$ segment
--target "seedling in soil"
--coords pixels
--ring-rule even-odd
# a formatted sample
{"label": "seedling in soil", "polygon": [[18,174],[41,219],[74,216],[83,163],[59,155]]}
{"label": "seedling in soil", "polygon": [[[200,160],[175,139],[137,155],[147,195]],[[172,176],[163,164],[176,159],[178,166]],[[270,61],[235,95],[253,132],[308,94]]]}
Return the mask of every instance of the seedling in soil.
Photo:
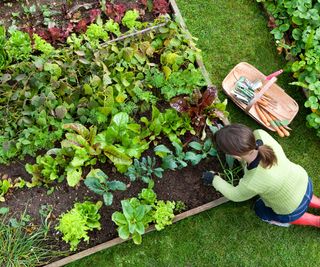
{"label": "seedling in soil", "polygon": [[187,210],[187,208],[186,204],[182,201],[178,200],[175,205],[174,212],[179,214],[180,213],[186,210]]}
{"label": "seedling in soil", "polygon": [[241,178],[240,175],[242,171],[242,166],[239,165],[239,166],[234,167],[234,159],[232,156],[228,155],[224,156],[226,157],[227,168],[226,165],[222,163],[222,161],[218,155],[217,157],[219,161],[222,168],[223,168],[223,173],[220,175],[223,177],[229,182],[233,185],[237,181]]}
{"label": "seedling in soil", "polygon": [[187,166],[186,157],[186,153],[183,152],[183,146],[173,141],[172,145],[173,145],[175,149],[175,153],[173,152],[164,145],[158,145],[158,146],[154,148],[155,154],[162,158],[162,163],[161,167],[165,170],[169,169],[172,170],[181,169]]}
{"label": "seedling in soil", "polygon": [[4,196],[8,191],[12,185],[9,180],[5,180],[7,179],[3,180],[0,180],[0,202],[4,202],[5,200]]}
{"label": "seedling in soil", "polygon": [[189,144],[189,147],[193,148],[196,152],[190,151],[186,152],[186,156],[185,159],[190,161],[192,165],[197,165],[201,160],[206,158],[209,156],[215,156],[217,155],[217,151],[213,146],[212,140],[209,137],[204,143],[204,144],[199,143],[194,141]]}

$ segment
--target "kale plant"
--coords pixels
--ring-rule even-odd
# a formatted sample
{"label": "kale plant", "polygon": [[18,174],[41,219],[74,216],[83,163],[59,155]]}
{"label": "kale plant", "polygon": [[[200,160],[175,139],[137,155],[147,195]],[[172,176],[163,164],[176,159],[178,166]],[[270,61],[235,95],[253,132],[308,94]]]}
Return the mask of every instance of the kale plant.
{"label": "kale plant", "polygon": [[127,186],[123,182],[114,180],[112,181],[108,181],[108,177],[102,170],[98,169],[92,169],[88,174],[84,182],[87,187],[92,191],[97,194],[102,195],[105,205],[108,206],[112,204],[113,200],[113,195],[111,191],[115,191],[118,190],[122,191],[126,190]]}
{"label": "kale plant", "polygon": [[164,170],[161,167],[155,168],[156,164],[156,160],[154,157],[152,158],[149,156],[145,157],[142,157],[140,161],[136,159],[134,159],[134,163],[129,167],[127,172],[124,174],[129,177],[131,181],[135,181],[137,179],[141,179],[143,182],[148,183],[152,180],[153,173],[156,177],[161,178]]}

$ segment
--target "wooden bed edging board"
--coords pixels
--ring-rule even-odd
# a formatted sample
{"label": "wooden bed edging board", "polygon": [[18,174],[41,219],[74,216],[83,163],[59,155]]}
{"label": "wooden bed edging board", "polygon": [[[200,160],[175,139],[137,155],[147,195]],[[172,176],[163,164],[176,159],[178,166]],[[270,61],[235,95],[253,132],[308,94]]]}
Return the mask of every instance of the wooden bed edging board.
{"label": "wooden bed edging board", "polygon": [[[197,50],[197,49],[193,41],[193,38],[186,26],[185,22],[177,5],[175,0],[169,0],[171,6],[178,23],[180,24],[181,28],[185,31],[186,35],[186,38],[190,41],[190,45],[193,49]],[[196,60],[197,64],[200,69],[205,80],[207,85],[209,86],[213,86],[213,85],[208,72],[203,62],[202,57],[201,55],[197,53],[196,56]],[[224,125],[229,125],[230,123],[229,119],[225,117],[222,121]]]}
{"label": "wooden bed edging board", "polygon": [[[78,253],[64,258],[55,262],[49,264],[44,266],[45,267],[60,267],[88,256],[100,251],[111,247],[122,243],[126,241],[118,237],[114,239],[98,245]],[[203,205],[187,211],[177,215],[174,219],[173,222],[175,223],[181,220],[205,211],[222,204],[228,202],[228,198],[222,197],[220,198]],[[156,230],[154,226],[150,226],[146,231],[146,233]],[[132,238],[128,239],[129,240]]]}
{"label": "wooden bed edging board", "polygon": [[[179,9],[177,5],[175,0],[169,0],[171,6],[175,16],[176,16],[178,22],[182,28],[186,33],[186,37],[188,38],[190,42],[190,46],[195,49],[197,49],[193,41],[193,40],[192,36],[187,28],[187,27]],[[196,61],[205,79],[206,83],[208,86],[212,86],[212,83],[208,73],[202,60],[202,59],[201,55],[197,54],[196,59]]]}

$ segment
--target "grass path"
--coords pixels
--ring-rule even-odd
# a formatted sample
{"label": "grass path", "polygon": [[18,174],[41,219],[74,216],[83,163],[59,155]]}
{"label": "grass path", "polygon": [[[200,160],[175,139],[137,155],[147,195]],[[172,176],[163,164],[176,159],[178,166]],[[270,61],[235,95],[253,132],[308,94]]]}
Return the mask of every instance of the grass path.
{"label": "grass path", "polygon": [[[320,229],[294,226],[287,228],[282,228],[265,224],[255,217],[251,209],[252,201],[240,203],[228,203],[188,219],[181,221],[161,232],[153,232],[143,237],[142,245],[138,246],[128,242],[96,254],[70,265],[76,267],[93,266],[97,267],[112,266],[226,266],[291,266],[320,266]],[[204,61],[214,83],[220,87],[223,79],[233,66],[242,61],[247,61],[266,74],[283,67],[285,63],[282,57],[277,54],[272,38],[267,27],[267,21],[258,4],[252,0],[179,0],[177,1],[189,29],[194,36],[199,38],[197,46],[203,50]],[[314,132],[305,126],[305,117],[308,111],[303,108],[303,96],[298,88],[289,87],[290,76],[282,73],[278,83],[290,93],[298,101],[301,108],[298,115],[290,126],[294,129],[290,138],[284,139],[278,139],[290,159],[305,167],[314,181],[316,193],[320,194],[320,143]],[[229,107],[232,121],[244,123],[253,128],[260,127],[231,103]]]}

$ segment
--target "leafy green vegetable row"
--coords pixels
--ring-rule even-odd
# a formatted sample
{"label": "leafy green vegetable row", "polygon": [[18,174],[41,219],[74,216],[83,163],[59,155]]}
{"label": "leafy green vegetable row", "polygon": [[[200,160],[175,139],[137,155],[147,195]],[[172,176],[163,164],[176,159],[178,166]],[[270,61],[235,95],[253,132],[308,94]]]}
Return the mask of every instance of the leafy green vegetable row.
{"label": "leafy green vegetable row", "polygon": [[[32,42],[28,34],[18,31],[12,31],[8,40],[3,29],[0,40],[4,45],[3,53],[10,57],[10,61],[3,65],[0,86],[1,101],[0,110],[0,162],[7,162],[11,158],[18,156],[33,155],[40,149],[53,147],[54,142],[63,138],[63,124],[68,123],[79,122],[85,125],[96,125],[100,131],[108,126],[113,115],[122,112],[133,115],[140,111],[145,111],[162,99],[169,100],[173,97],[180,94],[187,94],[191,95],[194,89],[199,89],[205,84],[199,70],[194,65],[197,51],[190,48],[183,32],[174,21],[169,21],[167,26],[160,28],[158,32],[139,35],[133,39],[127,39],[105,46],[101,46],[105,40],[101,31],[109,28],[116,23],[109,21],[105,23],[90,24],[86,33],[78,36],[74,34],[68,38],[66,46],[61,48],[54,48],[36,35],[33,35]],[[153,23],[156,25],[166,20],[163,17]]]}
{"label": "leafy green vegetable row", "polygon": [[[153,184],[150,184],[148,188],[143,189],[137,198],[135,197],[121,201],[122,208],[122,212],[117,211],[112,214],[112,219],[118,227],[117,231],[121,239],[127,239],[131,236],[135,244],[141,244],[142,240],[142,235],[152,222],[155,224],[155,228],[159,231],[172,224],[175,209],[176,203],[173,201],[169,201],[157,200],[157,196],[153,189]],[[86,201],[82,203],[75,203],[73,208],[60,216],[58,225],[56,227],[63,235],[62,239],[66,242],[70,244],[70,250],[75,251],[81,240],[89,242],[89,237],[88,232],[95,229],[100,230],[101,228],[99,209],[101,208],[102,202],[93,203],[89,201]]]}

